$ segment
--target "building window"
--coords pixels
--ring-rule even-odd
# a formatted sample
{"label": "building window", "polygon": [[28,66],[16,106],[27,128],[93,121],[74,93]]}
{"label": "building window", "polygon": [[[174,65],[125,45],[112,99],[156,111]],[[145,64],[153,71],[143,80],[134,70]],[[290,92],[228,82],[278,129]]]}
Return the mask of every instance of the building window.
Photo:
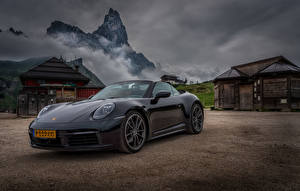
{"label": "building window", "polygon": [[45,84],[46,83],[45,80],[37,80],[37,83],[40,84]]}
{"label": "building window", "polygon": [[259,102],[261,98],[260,97],[259,95],[257,98]]}
{"label": "building window", "polygon": [[55,94],[54,90],[49,90],[49,95],[54,95]]}
{"label": "building window", "polygon": [[287,103],[287,99],[281,99],[280,103],[282,104],[286,104]]}

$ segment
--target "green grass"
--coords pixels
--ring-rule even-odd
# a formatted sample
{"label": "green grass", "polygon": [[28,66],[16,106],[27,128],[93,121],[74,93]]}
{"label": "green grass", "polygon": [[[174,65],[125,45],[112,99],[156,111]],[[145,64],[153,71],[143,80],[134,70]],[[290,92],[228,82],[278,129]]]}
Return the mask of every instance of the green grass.
{"label": "green grass", "polygon": [[186,85],[179,85],[175,86],[177,90],[184,90],[194,94],[199,98],[202,104],[206,107],[213,107],[214,105],[214,86],[212,82],[203,82],[205,83]]}

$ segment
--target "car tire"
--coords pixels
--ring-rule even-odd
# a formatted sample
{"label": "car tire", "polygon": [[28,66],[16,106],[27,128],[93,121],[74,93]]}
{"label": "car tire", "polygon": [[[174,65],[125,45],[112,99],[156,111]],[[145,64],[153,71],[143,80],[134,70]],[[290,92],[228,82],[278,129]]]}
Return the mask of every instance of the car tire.
{"label": "car tire", "polygon": [[187,127],[187,132],[191,134],[197,134],[201,133],[202,129],[203,129],[203,125],[204,119],[203,110],[202,106],[198,103],[194,103],[191,109],[190,116],[190,124],[188,128]]}
{"label": "car tire", "polygon": [[126,114],[126,116],[121,125],[120,138],[120,145],[119,150],[122,152],[129,153],[133,153],[137,152],[142,149],[146,141],[147,129],[146,123],[144,118],[139,112],[135,111],[131,111]]}

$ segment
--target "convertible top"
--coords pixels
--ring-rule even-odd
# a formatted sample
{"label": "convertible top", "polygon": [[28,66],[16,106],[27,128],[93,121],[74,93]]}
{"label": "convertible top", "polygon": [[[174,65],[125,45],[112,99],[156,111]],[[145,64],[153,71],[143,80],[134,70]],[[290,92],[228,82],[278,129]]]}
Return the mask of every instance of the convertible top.
{"label": "convertible top", "polygon": [[135,82],[147,82],[154,83],[157,81],[147,80],[128,80],[126,81],[122,81],[116,82],[109,84],[109,85],[121,83]]}

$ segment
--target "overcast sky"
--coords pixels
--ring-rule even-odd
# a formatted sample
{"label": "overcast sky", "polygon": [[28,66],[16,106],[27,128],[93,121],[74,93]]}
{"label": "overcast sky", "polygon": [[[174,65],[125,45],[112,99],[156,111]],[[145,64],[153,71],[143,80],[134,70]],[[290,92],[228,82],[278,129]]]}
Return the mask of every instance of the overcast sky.
{"label": "overcast sky", "polygon": [[[288,58],[296,64],[300,65],[300,1],[278,0],[265,1],[259,0],[197,0],[193,1],[175,0],[122,0],[118,1],[110,0],[53,0],[49,1],[33,0],[20,1],[10,0],[0,0],[0,29],[5,30],[10,27],[23,31],[31,38],[36,40],[34,47],[27,42],[18,43],[13,39],[0,37],[0,59],[21,59],[34,56],[44,56],[48,54],[59,54],[54,50],[55,46],[47,48],[42,40],[47,28],[53,20],[59,20],[79,27],[86,32],[91,32],[97,29],[103,22],[104,17],[110,7],[117,10],[120,14],[127,31],[130,45],[137,51],[142,53],[150,60],[156,63],[160,63],[162,68],[170,73],[186,76],[194,80],[210,80],[231,66],[273,56],[282,55]],[[115,81],[104,76],[104,81]]]}

